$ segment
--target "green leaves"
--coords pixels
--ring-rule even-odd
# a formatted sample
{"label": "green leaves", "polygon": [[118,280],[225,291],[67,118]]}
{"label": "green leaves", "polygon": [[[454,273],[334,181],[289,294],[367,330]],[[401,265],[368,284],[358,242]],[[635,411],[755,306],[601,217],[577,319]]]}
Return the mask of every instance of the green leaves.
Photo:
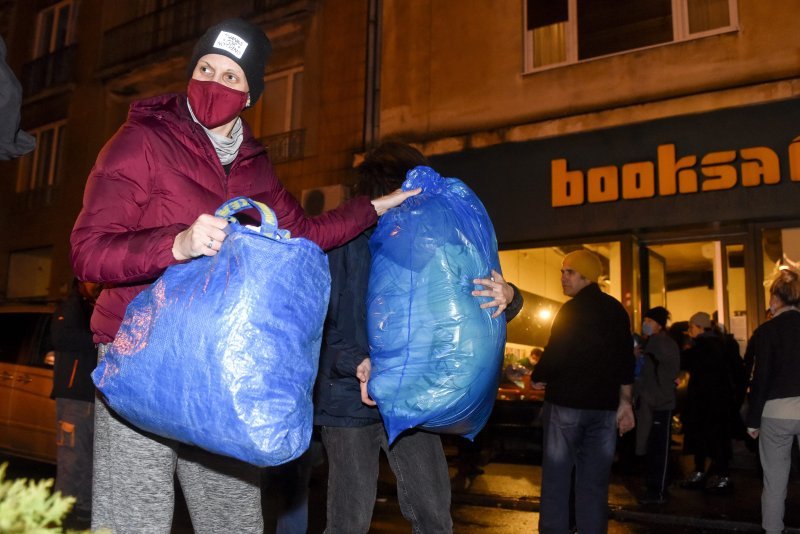
{"label": "green leaves", "polygon": [[27,479],[5,480],[7,462],[0,466],[0,532],[11,534],[33,534],[56,533],[62,532],[61,525],[63,519],[73,506],[75,498],[62,496],[60,492],[52,493],[53,479],[49,479],[36,481]]}

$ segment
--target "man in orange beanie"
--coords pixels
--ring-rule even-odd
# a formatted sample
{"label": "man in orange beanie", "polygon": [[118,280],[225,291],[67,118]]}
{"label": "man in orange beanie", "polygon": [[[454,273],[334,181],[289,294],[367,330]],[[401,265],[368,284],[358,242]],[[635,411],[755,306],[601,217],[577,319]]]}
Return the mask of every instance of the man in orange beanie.
{"label": "man in orange beanie", "polygon": [[573,468],[575,472],[575,519],[578,532],[606,532],[608,519],[607,502],[610,471],[615,452],[617,431],[620,435],[634,428],[634,417],[631,402],[634,365],[633,345],[629,318],[625,309],[617,300],[601,291],[597,281],[602,273],[602,264],[598,256],[588,250],[580,249],[566,255],[562,261],[561,281],[564,294],[571,298],[560,309],[553,323],[549,342],[533,374],[534,387],[546,389],[543,409],[544,445],[539,531],[543,533],[568,531],[569,526],[569,500]]}

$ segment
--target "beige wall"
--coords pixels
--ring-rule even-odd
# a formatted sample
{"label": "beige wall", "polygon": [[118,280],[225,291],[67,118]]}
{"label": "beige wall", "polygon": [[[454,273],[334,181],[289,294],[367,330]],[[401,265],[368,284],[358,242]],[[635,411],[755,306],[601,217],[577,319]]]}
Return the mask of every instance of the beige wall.
{"label": "beige wall", "polygon": [[[607,57],[523,75],[523,0],[414,0],[384,0],[380,136],[429,140],[445,136],[536,122],[534,131],[513,132],[512,136],[539,137],[654,118],[786,97],[799,94],[796,79],[799,73],[800,34],[795,27],[800,10],[796,2],[781,0],[738,1],[739,31]],[[462,149],[458,142],[448,148],[436,147],[435,151]],[[580,116],[578,121],[560,120],[570,116]],[[501,131],[499,141],[510,133]]]}

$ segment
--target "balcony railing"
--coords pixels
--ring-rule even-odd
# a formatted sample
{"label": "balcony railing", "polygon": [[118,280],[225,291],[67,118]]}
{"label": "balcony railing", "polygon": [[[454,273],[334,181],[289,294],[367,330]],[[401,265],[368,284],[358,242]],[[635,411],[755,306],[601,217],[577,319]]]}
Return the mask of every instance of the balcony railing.
{"label": "balcony railing", "polygon": [[74,81],[74,66],[76,54],[76,46],[72,46],[63,48],[28,63],[23,66],[22,76],[23,94],[26,98],[39,93],[44,90]]}
{"label": "balcony railing", "polygon": [[272,163],[275,164],[301,159],[304,157],[304,129],[298,129],[275,135],[263,137],[258,140],[266,148]]}
{"label": "balcony railing", "polygon": [[196,39],[210,26],[226,18],[235,17],[248,17],[290,3],[296,0],[183,0],[113,28],[104,34],[101,69],[108,69],[116,65],[141,58],[158,51]]}

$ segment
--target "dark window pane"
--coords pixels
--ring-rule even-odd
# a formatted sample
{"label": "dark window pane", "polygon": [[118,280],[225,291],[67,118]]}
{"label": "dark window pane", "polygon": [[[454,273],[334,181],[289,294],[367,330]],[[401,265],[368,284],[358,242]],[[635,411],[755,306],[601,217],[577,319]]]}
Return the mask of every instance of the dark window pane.
{"label": "dark window pane", "polygon": [[578,52],[580,60],[672,41],[673,32],[670,0],[578,0]]}
{"label": "dark window pane", "polygon": [[48,183],[48,178],[52,158],[53,142],[53,138],[54,130],[49,129],[41,132],[38,137],[36,150],[37,156],[37,165],[34,189],[40,189]]}
{"label": "dark window pane", "polygon": [[527,0],[527,29],[530,30],[562,22],[568,21],[568,0]]}
{"label": "dark window pane", "polygon": [[55,40],[52,50],[56,50],[64,47],[68,44],[67,41],[68,26],[70,17],[70,10],[71,6],[68,4],[61,7],[58,11],[57,24]]}
{"label": "dark window pane", "polygon": [[36,56],[37,58],[47,54],[52,51],[52,42],[51,44],[54,20],[54,13],[51,8],[40,16],[40,24],[38,37],[39,41],[37,44]]}
{"label": "dark window pane", "polygon": [[46,332],[46,328],[49,323],[49,316],[38,313],[9,313],[0,315],[0,361],[7,363],[13,363],[29,365],[43,363],[43,351],[49,350],[50,341]]}

